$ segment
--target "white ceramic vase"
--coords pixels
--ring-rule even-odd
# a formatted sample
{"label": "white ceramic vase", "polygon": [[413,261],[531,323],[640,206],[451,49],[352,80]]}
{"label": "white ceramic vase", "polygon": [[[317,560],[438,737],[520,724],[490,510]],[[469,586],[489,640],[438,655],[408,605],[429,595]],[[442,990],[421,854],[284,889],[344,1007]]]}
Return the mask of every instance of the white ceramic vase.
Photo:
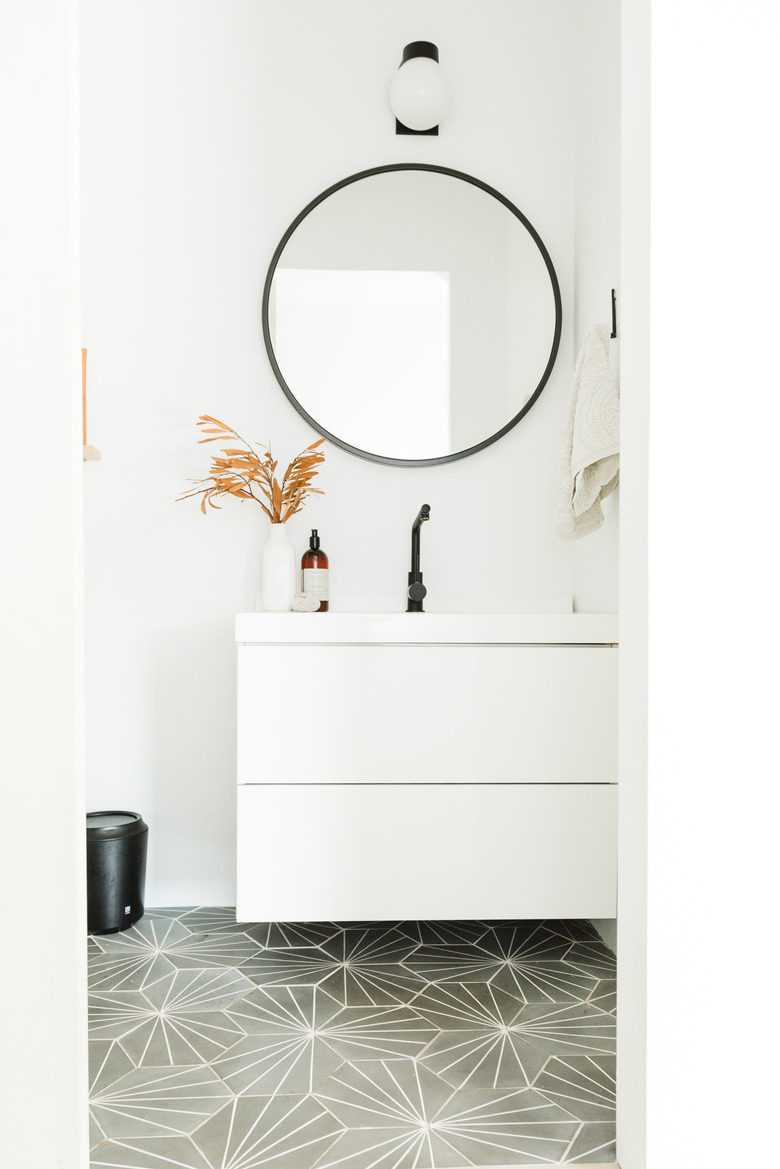
{"label": "white ceramic vase", "polygon": [[263,611],[290,611],[292,598],[295,594],[297,579],[295,549],[283,522],[270,525],[270,532],[262,552],[261,596]]}

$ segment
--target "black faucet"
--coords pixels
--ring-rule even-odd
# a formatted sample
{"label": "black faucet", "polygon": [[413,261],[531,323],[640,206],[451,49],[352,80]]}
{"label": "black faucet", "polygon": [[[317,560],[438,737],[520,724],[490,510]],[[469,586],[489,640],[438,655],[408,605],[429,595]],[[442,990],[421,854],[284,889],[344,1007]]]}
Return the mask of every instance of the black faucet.
{"label": "black faucet", "polygon": [[429,519],[430,511],[430,505],[424,503],[412,525],[411,542],[411,570],[408,575],[407,600],[407,612],[423,612],[423,600],[427,593],[427,590],[423,583],[423,575],[420,569],[420,531],[421,523]]}

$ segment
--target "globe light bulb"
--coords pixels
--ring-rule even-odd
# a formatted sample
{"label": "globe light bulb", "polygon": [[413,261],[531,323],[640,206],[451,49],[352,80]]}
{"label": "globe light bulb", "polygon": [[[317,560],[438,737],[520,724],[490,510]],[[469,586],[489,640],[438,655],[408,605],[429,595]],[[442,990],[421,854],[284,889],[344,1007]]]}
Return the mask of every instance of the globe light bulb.
{"label": "globe light bulb", "polygon": [[424,132],[438,125],[446,114],[449,106],[449,93],[447,83],[438,61],[429,56],[419,55],[405,60],[392,78],[389,95],[391,108],[399,122],[410,130]]}

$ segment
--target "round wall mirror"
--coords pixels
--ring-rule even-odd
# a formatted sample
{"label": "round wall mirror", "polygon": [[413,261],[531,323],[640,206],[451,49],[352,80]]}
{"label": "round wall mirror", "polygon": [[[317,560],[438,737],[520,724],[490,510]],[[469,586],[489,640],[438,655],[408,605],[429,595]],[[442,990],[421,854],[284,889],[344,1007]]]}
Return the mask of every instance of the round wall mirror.
{"label": "round wall mirror", "polygon": [[444,463],[469,455],[495,441],[520,421],[538,398],[553,368],[561,332],[561,296],[553,265],[541,238],[522,213],[499,192],[468,175],[442,167],[409,164],[380,167],[353,175],[323,192],[300,213],[282,238],[270,265],[263,296],[263,331],[270,362],[285,394],[316,431],[351,453],[378,462],[408,466]]}

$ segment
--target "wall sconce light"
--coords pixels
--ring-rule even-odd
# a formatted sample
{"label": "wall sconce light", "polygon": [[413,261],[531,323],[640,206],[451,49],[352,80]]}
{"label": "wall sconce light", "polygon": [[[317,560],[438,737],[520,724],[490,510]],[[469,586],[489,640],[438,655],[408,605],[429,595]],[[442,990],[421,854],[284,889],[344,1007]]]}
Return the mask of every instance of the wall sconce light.
{"label": "wall sconce light", "polygon": [[438,135],[438,124],[447,111],[449,104],[449,94],[446,80],[438,63],[438,49],[435,44],[425,41],[417,41],[406,45],[403,51],[402,64],[392,78],[389,94],[391,108],[396,117],[396,133]]}

